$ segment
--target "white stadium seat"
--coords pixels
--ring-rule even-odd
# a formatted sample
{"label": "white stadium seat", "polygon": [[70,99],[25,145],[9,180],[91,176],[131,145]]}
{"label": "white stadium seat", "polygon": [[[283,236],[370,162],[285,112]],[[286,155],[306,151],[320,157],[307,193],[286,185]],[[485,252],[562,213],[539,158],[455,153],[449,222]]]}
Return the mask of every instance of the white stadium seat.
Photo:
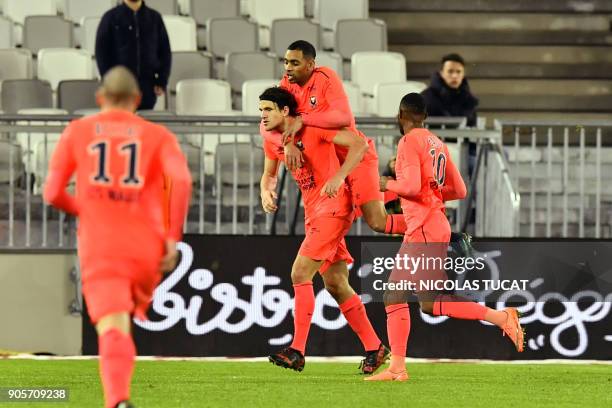
{"label": "white stadium seat", "polygon": [[101,20],[101,17],[86,17],[81,20],[80,38],[79,41],[80,41],[81,49],[88,51],[91,55],[95,55],[95,50],[96,38],[97,30]]}
{"label": "white stadium seat", "polygon": [[251,18],[257,22],[260,27],[259,36],[260,46],[263,48],[268,48],[270,43],[270,30],[272,25],[272,21],[279,19],[294,18],[304,18],[304,4],[303,0],[284,0],[280,1],[274,0],[250,0],[250,12]]}
{"label": "white stadium seat", "polygon": [[406,63],[405,58],[402,54],[393,52],[357,52],[352,55],[351,62],[351,81],[359,85],[362,93],[369,96],[373,96],[374,85],[383,82],[404,82],[406,79]]}
{"label": "white stadium seat", "polygon": [[169,37],[172,52],[183,51],[197,51],[197,33],[195,20],[189,17],[185,17],[172,15],[164,15],[163,18],[165,27]]}
{"label": "white stadium seat", "polygon": [[314,20],[318,22],[322,27],[333,30],[337,21],[341,19],[364,19],[368,18],[368,12],[369,4],[368,0],[314,0]]}
{"label": "white stadium seat", "polygon": [[116,1],[112,0],[64,0],[65,4],[64,17],[76,23],[80,23],[83,18],[88,17],[100,17],[107,11],[116,5]]}
{"label": "white stadium seat", "polygon": [[57,8],[55,0],[4,0],[4,15],[9,18],[14,22],[23,25],[25,21],[25,17],[32,15],[57,15]]}
{"label": "white stadium seat", "polygon": [[91,56],[87,51],[68,48],[49,48],[47,49],[41,49],[38,54],[38,78],[49,82],[53,90],[57,90],[58,85],[60,81],[72,79],[93,79],[93,65]]}
{"label": "white stadium seat", "polygon": [[14,47],[13,32],[13,24],[10,19],[0,16],[0,49],[6,49]]}
{"label": "white stadium seat", "polygon": [[390,83],[379,83],[374,86],[374,97],[373,110],[371,113],[381,117],[395,117],[398,112],[399,103],[402,97],[411,92],[420,93],[428,87],[425,83],[414,81],[404,81],[406,82]]}
{"label": "white stadium seat", "polygon": [[334,70],[342,80],[343,76],[343,62],[342,58],[339,54],[332,52],[325,52],[317,50],[316,61],[316,66],[323,66],[328,67]]}
{"label": "white stadium seat", "polygon": [[260,116],[259,107],[259,97],[265,89],[278,85],[278,79],[258,79],[256,80],[249,80],[244,82],[242,86],[242,114],[249,116]]}
{"label": "white stadium seat", "polygon": [[21,49],[11,48],[9,49],[0,49],[0,81],[11,79],[31,79],[33,75],[32,72],[32,55],[30,51],[26,49]]}
{"label": "white stadium seat", "polygon": [[207,115],[215,114],[232,113],[231,104],[231,93],[230,84],[224,81],[212,79],[188,79],[177,82],[176,109],[177,114],[182,115]]}
{"label": "white stadium seat", "polygon": [[361,116],[365,114],[362,101],[361,92],[358,85],[348,81],[343,81],[344,89],[347,95],[352,112],[354,116]]}

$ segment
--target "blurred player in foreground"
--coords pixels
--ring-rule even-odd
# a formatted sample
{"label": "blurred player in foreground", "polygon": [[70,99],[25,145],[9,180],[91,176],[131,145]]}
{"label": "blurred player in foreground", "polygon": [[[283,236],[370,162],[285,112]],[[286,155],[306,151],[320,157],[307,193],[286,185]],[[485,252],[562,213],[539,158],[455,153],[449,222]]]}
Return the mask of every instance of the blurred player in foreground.
{"label": "blurred player in foreground", "polygon": [[[396,167],[397,181],[382,177],[380,181],[381,191],[392,191],[400,197],[407,226],[401,252],[413,257],[424,255],[441,259],[446,257],[450,236],[450,226],[445,213],[445,201],[466,198],[466,188],[461,175],[451,160],[447,147],[439,138],[423,126],[427,115],[423,95],[411,93],[402,97],[398,117],[399,126],[404,135],[398,144]],[[417,291],[420,307],[423,312],[436,316],[446,316],[458,319],[483,320],[500,327],[513,343],[519,352],[523,351],[523,332],[516,309],[512,308],[497,311],[462,297],[434,292],[421,292]],[[410,315],[407,301],[408,291],[388,290],[384,293],[387,318],[387,328],[392,354],[390,368],[365,380],[371,381],[404,381],[408,379],[405,364],[406,349],[410,328]],[[408,273],[394,269],[389,280],[396,283],[400,278],[411,279],[418,285],[417,280],[446,279],[443,269],[430,268]]]}
{"label": "blurred player in foreground", "polygon": [[[349,130],[328,130],[306,126],[297,133],[295,141],[302,151],[304,161],[302,167],[292,169],[292,174],[302,192],[304,201],[306,234],[292,267],[291,276],[295,294],[294,336],[291,346],[270,356],[270,361],[277,365],[301,371],[305,364],[304,354],[315,303],[312,279],[318,270],[321,275],[326,288],[335,300],[350,326],[360,339],[367,354],[360,367],[363,373],[373,373],[388,357],[388,348],[383,345],[370,323],[363,304],[348,282],[348,266],[353,260],[346,246],[344,237],[351,227],[354,218],[350,195],[344,180],[359,163],[368,147],[364,140]],[[266,90],[260,97],[260,108],[263,127],[267,130],[283,131],[295,121],[297,104],[293,96],[286,89],[275,87]],[[280,133],[267,133],[264,137],[265,165],[261,181],[261,199],[263,208],[268,214],[277,211],[276,198],[277,173],[280,162],[285,160],[284,151]],[[336,144],[347,148],[346,158],[341,167],[335,152]]]}
{"label": "blurred player in foreground", "polygon": [[[191,192],[191,177],[185,160],[174,135],[163,127],[146,121],[133,113],[139,105],[141,96],[136,80],[125,67],[115,67],[106,74],[97,96],[102,113],[71,122],[64,131],[51,159],[48,178],[44,190],[44,197],[47,202],[65,212],[79,217],[78,234],[78,253],[82,271],[83,291],[89,314],[98,334],[100,361],[100,374],[104,392],[106,407],[130,407],[129,392],[136,351],[131,335],[131,316],[144,319],[154,290],[164,272],[172,271],[177,260],[176,244],[180,239]],[[165,229],[162,193],[165,174],[172,182],[172,191],[170,199],[169,226]],[[76,173],[76,196],[69,195],[65,186]]]}

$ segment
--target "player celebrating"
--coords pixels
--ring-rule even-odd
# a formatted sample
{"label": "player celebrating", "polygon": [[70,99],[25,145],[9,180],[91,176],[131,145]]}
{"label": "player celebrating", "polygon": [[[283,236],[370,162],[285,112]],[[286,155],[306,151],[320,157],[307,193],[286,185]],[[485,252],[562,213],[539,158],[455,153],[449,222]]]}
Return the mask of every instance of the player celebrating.
{"label": "player celebrating", "polygon": [[[105,75],[97,97],[102,109],[101,113],[74,121],[67,126],[53,154],[44,193],[45,200],[55,207],[79,217],[78,236],[78,252],[82,271],[83,291],[89,314],[98,334],[100,361],[100,374],[104,392],[106,407],[130,407],[129,392],[136,351],[131,335],[131,315],[145,320],[145,314],[154,290],[161,278],[161,273],[174,269],[177,257],[176,242],[180,240],[191,191],[191,177],[185,160],[174,135],[164,128],[146,121],[133,113],[139,105],[141,95],[134,76],[125,67],[115,67]],[[168,229],[164,228],[163,200],[160,198],[165,175],[172,181],[171,206]],[[66,193],[65,186],[76,172],[76,197]]]}
{"label": "player celebrating", "polygon": [[[397,181],[381,177],[380,186],[382,191],[389,190],[399,195],[407,226],[402,251],[413,252],[417,256],[423,252],[444,258],[450,237],[450,226],[446,217],[444,202],[457,199],[463,199],[466,195],[466,187],[460,174],[451,159],[446,145],[436,136],[423,126],[427,116],[424,98],[419,93],[409,93],[402,98],[398,116],[399,125],[404,135],[398,145],[396,164]],[[417,293],[421,311],[436,316],[447,316],[458,319],[483,320],[496,325],[510,338],[519,352],[523,351],[523,334],[516,309],[508,308],[502,311],[497,311],[458,296],[435,293]],[[406,347],[410,329],[410,316],[405,291],[385,292],[385,302],[387,317],[387,328],[392,354],[390,368],[365,380],[371,381],[406,381],[408,377],[405,366]],[[395,280],[393,276],[394,270],[389,280]],[[443,271],[437,271],[439,277]]]}
{"label": "player celebrating", "polygon": [[[360,161],[367,148],[365,141],[349,130],[327,130],[306,126],[296,134],[296,143],[302,150],[304,161],[302,167],[292,169],[292,174],[302,192],[304,201],[306,234],[292,267],[291,277],[295,293],[294,334],[291,346],[270,356],[270,362],[302,372],[305,364],[305,348],[315,304],[312,280],[317,270],[322,275],[326,288],[338,303],[340,309],[350,326],[360,339],[366,351],[366,357],[362,362],[361,368],[363,373],[372,373],[388,358],[388,349],[383,345],[373,329],[360,298],[349,285],[347,264],[353,261],[346,247],[344,237],[351,227],[354,217],[351,202],[344,180]],[[267,130],[283,131],[295,121],[297,104],[293,96],[286,89],[274,87],[266,90],[260,97],[260,108],[263,127]],[[276,197],[277,172],[280,162],[285,160],[283,145],[279,133],[264,136],[265,163],[261,183],[261,197],[263,209],[269,214],[277,210]],[[335,152],[334,145],[347,147],[346,159],[341,167]]]}

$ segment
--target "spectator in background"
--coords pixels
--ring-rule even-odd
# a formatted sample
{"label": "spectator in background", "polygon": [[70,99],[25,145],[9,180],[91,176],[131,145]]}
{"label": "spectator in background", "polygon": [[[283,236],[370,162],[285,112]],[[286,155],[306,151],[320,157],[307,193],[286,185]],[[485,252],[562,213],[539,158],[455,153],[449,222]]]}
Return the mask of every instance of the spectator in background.
{"label": "spectator in background", "polygon": [[474,127],[477,123],[477,116],[476,109],[478,105],[478,99],[471,93],[467,79],[465,76],[465,63],[462,57],[457,54],[448,54],[442,58],[440,71],[436,72],[432,75],[431,82],[428,88],[422,92],[426,102],[429,116],[462,116],[467,118],[467,126]]}
{"label": "spectator in background", "polygon": [[96,36],[96,59],[100,75],[103,77],[112,67],[119,65],[127,67],[137,78],[142,94],[142,100],[138,110],[153,109],[156,103],[157,97],[164,94],[170,73],[172,57],[168,35],[160,13],[150,8],[141,0],[124,0],[121,4],[107,11],[102,18]]}

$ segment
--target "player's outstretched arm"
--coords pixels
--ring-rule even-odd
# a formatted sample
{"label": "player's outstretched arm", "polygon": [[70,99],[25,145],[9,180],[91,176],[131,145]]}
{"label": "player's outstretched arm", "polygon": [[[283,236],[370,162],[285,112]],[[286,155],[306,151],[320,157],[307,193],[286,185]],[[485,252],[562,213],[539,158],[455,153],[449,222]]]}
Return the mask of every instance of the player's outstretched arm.
{"label": "player's outstretched arm", "polygon": [[344,180],[362,160],[364,155],[368,149],[368,145],[365,139],[360,137],[355,133],[346,129],[344,129],[337,132],[331,141],[336,145],[347,147],[348,151],[345,161],[333,177],[328,180],[321,191],[321,195],[326,194],[331,197],[335,196],[337,193]]}
{"label": "player's outstretched arm", "polygon": [[279,160],[272,159],[265,157],[264,168],[260,183],[260,194],[262,207],[266,213],[274,213],[278,208],[276,203],[277,197],[276,191],[277,181],[277,176],[279,164]]}
{"label": "player's outstretched arm", "polygon": [[164,175],[170,178],[172,185],[170,197],[170,203],[169,226],[167,234],[167,238],[177,242],[181,240],[184,222],[188,211],[191,196],[192,180],[190,172],[185,158],[181,151],[175,136],[169,133],[160,151],[160,158]]}
{"label": "player's outstretched arm", "polygon": [[51,158],[48,174],[43,193],[44,200],[49,204],[71,215],[78,215],[78,207],[75,198],[66,191],[66,187],[76,168],[76,161],[74,155],[71,150],[70,136],[72,127],[69,125],[65,130]]}
{"label": "player's outstretched arm", "polygon": [[419,156],[417,152],[417,147],[412,139],[403,139],[398,146],[398,159],[401,155],[401,159],[396,161],[396,171],[397,179],[395,180],[382,177],[380,185],[382,191],[390,191],[404,198],[410,198],[419,194],[421,190],[421,176]]}
{"label": "player's outstretched arm", "polygon": [[467,190],[463,178],[448,154],[447,152],[448,161],[446,165],[446,179],[443,187],[442,188],[442,196],[444,201],[447,201],[463,199],[467,196]]}

